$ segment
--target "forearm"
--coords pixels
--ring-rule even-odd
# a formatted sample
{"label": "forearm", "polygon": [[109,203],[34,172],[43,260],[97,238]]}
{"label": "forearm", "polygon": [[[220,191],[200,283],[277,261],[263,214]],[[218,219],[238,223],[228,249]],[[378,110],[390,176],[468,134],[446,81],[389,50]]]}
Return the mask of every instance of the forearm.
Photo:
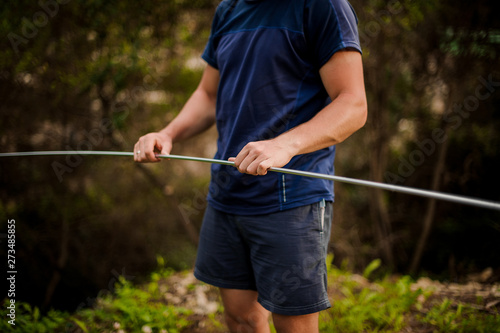
{"label": "forearm", "polygon": [[172,144],[179,141],[187,139],[204,131],[214,124],[215,120],[215,113],[219,76],[219,72],[213,67],[207,66],[198,87],[188,100],[177,117],[161,131],[147,134],[140,138],[134,147],[134,160],[138,162],[159,162],[161,159],[156,156],[157,151],[163,154],[169,154],[172,148]]}
{"label": "forearm", "polygon": [[366,108],[366,100],[364,95],[358,96],[346,93],[338,96],[314,117],[310,120],[290,130],[275,138],[279,145],[289,147],[291,156],[309,153],[318,150],[337,144],[343,141],[359,129],[365,124],[367,116]]}
{"label": "forearm", "polygon": [[186,103],[176,118],[172,121],[163,129],[159,133],[170,137],[173,143],[188,139],[210,128],[215,123],[215,96],[210,95],[202,89],[197,89],[192,95]]}

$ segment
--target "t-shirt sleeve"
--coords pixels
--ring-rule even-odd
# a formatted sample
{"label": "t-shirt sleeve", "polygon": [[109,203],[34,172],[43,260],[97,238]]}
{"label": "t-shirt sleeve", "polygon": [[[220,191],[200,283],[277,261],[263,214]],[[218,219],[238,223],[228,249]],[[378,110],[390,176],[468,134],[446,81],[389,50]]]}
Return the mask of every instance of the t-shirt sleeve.
{"label": "t-shirt sleeve", "polygon": [[218,67],[215,55],[215,46],[214,48],[213,38],[210,38],[201,57],[211,66],[217,69],[218,69]]}
{"label": "t-shirt sleeve", "polygon": [[211,66],[219,70],[216,57],[216,45],[217,32],[220,20],[220,19],[224,14],[225,10],[224,1],[218,6],[212,22],[211,32],[210,37],[205,47],[205,49],[202,55],[202,59],[203,59]]}
{"label": "t-shirt sleeve", "polygon": [[306,38],[308,45],[313,55],[313,59],[318,68],[322,67],[331,57],[334,53],[342,49],[349,48],[355,49],[361,53],[361,49],[358,32],[358,20],[353,8],[347,0],[310,0],[306,6],[304,27]]}

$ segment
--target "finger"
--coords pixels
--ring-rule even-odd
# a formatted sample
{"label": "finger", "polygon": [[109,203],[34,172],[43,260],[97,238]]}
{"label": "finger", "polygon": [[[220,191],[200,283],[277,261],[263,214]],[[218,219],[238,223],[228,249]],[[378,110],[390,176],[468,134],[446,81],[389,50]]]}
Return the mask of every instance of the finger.
{"label": "finger", "polygon": [[[151,140],[146,137],[142,136],[136,144],[134,150],[134,159],[138,162],[144,163],[157,161],[154,155],[154,145],[151,141]],[[153,154],[153,156],[154,160],[151,160],[151,154]]]}
{"label": "finger", "polygon": [[155,152],[151,150],[145,153],[145,158],[146,156],[147,161],[152,162],[157,162],[159,160],[156,156]]}
{"label": "finger", "polygon": [[248,158],[244,160],[240,165],[241,172],[253,175],[256,175],[259,162],[255,158],[251,159],[252,158]]}
{"label": "finger", "polygon": [[159,143],[158,142],[156,138],[150,138],[145,140],[144,139],[144,143],[142,147],[143,148],[141,151],[141,155],[146,162],[156,162],[160,161],[160,159],[156,157],[156,155],[155,150]]}
{"label": "finger", "polygon": [[243,161],[247,156],[248,154],[248,152],[245,146],[237,155],[234,159],[235,165],[238,167]]}
{"label": "finger", "polygon": [[273,164],[271,160],[269,159],[256,158],[248,167],[246,171],[246,173],[253,175],[266,175],[268,170],[272,165]]}
{"label": "finger", "polygon": [[136,144],[134,150],[135,156],[137,161],[143,163],[148,161],[145,158],[145,153],[147,149],[147,136],[142,136]]}
{"label": "finger", "polygon": [[133,153],[133,157],[135,162],[139,162],[139,158],[137,153],[138,151],[138,144],[137,142],[134,146]]}
{"label": "finger", "polygon": [[161,159],[156,155],[160,154],[163,149],[163,146],[161,142],[157,139],[155,139],[155,143],[153,151],[154,157],[153,163],[154,162],[159,162]]}
{"label": "finger", "polygon": [[169,155],[171,151],[172,147],[172,144],[170,142],[166,142],[159,150],[160,150],[160,154],[165,155]]}
{"label": "finger", "polygon": [[248,154],[248,151],[245,146],[240,152],[234,159],[235,166],[237,167],[240,172],[245,173],[248,166],[248,165],[254,160],[250,158]]}
{"label": "finger", "polygon": [[142,148],[141,152],[141,156],[143,156],[143,160],[145,160],[145,162],[153,162],[157,159],[156,158],[154,154],[154,140],[152,143],[151,140],[146,140],[143,145]]}
{"label": "finger", "polygon": [[257,172],[258,175],[266,175],[268,171],[272,166],[273,164],[271,160],[267,159],[268,160],[265,160],[258,165]]}
{"label": "finger", "polygon": [[[256,157],[249,155],[247,155],[241,162],[237,167],[240,172],[245,173],[254,174],[256,171],[256,167],[253,167],[252,169],[252,164],[254,164],[255,163],[255,159]],[[235,162],[237,165],[237,160]]]}
{"label": "finger", "polygon": [[142,145],[141,140],[137,142],[134,148],[134,160],[138,162],[143,162],[142,157],[141,155],[143,151],[143,149],[141,149]]}

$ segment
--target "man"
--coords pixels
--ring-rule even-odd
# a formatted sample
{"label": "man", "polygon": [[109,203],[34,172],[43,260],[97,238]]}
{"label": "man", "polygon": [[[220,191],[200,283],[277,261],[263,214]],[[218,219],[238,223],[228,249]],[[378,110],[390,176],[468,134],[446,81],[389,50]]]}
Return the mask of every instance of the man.
{"label": "man", "polygon": [[142,136],[134,147],[136,162],[159,162],[154,153],[169,154],[174,143],[191,137],[216,124],[219,136],[216,158],[234,161],[236,167],[213,165],[207,206],[201,232],[195,274],[198,279],[219,287],[225,311],[226,322],[231,332],[270,332],[268,322],[270,312],[277,332],[318,332],[319,311],[330,307],[326,291],[326,255],[332,216],[333,186],[331,181],[267,172],[272,167],[283,167],[332,174],[335,146],[364,125],[367,111],[356,15],[347,0],[226,0],[219,5],[213,23],[211,36],[202,57],[208,64],[197,88],[176,118],[161,131]]}

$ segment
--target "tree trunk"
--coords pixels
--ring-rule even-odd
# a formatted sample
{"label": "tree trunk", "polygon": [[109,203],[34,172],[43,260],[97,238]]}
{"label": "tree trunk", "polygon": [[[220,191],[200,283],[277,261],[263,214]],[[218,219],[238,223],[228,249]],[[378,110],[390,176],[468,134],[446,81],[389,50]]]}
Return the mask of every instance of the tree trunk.
{"label": "tree trunk", "polygon": [[[370,180],[378,182],[384,182],[384,174],[387,168],[389,152],[390,125],[389,116],[387,110],[387,97],[391,92],[377,89],[369,114],[371,114],[369,127],[370,135],[370,155],[369,159],[370,171]],[[387,203],[384,199],[384,191],[380,189],[375,189],[369,188],[369,203],[370,215],[378,248],[385,263],[390,267],[394,267],[395,263],[393,254],[392,231],[390,216],[388,210]],[[371,79],[376,81],[372,83],[376,88],[376,83],[383,75],[383,71],[378,70],[372,73]],[[390,81],[389,86],[393,87]]]}
{"label": "tree trunk", "polygon": [[[393,268],[395,263],[394,261],[393,250],[391,238],[392,232],[391,223],[386,201],[384,199],[384,191],[380,189],[369,188],[370,208],[370,214],[374,227],[374,231],[377,239],[378,245],[382,252],[383,258],[387,265]],[[383,174],[386,168],[387,160],[387,143],[379,142],[384,140],[377,139],[377,144],[373,144],[374,157],[370,158],[370,179],[377,182],[383,182]],[[378,138],[383,137],[384,136],[378,133]]]}
{"label": "tree trunk", "polygon": [[68,257],[69,234],[70,228],[66,217],[65,215],[61,228],[60,247],[59,256],[56,263],[51,279],[47,287],[43,303],[41,308],[46,308],[50,303],[55,291],[57,286],[61,279],[61,273],[66,264]]}
{"label": "tree trunk", "polygon": [[[417,244],[410,267],[410,274],[415,274],[419,268],[422,256],[430,234],[432,229],[436,207],[436,199],[430,199],[428,203],[423,222],[423,229]],[[441,184],[441,177],[445,168],[446,157],[450,140],[446,139],[438,149],[438,160],[434,171],[431,190],[438,191]],[[449,133],[449,132],[448,126],[445,130],[447,138]]]}

